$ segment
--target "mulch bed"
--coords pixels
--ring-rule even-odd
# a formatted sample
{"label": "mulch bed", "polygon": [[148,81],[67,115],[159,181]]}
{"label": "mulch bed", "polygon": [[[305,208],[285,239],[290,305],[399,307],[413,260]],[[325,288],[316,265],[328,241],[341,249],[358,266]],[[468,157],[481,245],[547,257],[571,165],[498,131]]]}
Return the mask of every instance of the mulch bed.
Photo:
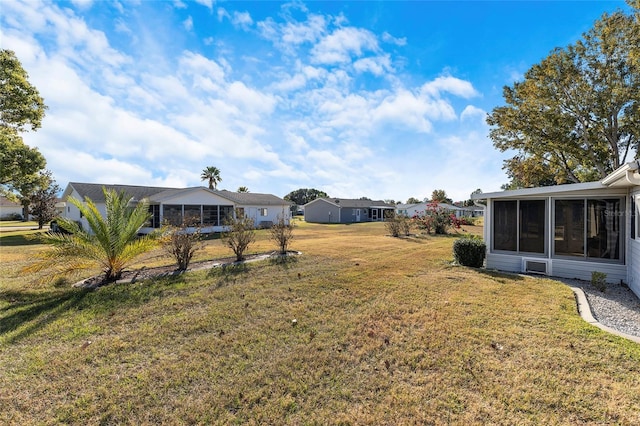
{"label": "mulch bed", "polygon": [[82,288],[93,289],[106,285],[116,283],[133,283],[148,279],[179,275],[186,272],[209,269],[239,264],[272,258],[300,255],[302,253],[295,251],[289,251],[284,255],[275,252],[247,255],[243,261],[236,261],[235,257],[225,258],[207,261],[191,262],[189,268],[185,270],[178,270],[175,265],[148,268],[144,267],[136,270],[127,270],[123,271],[120,278],[115,281],[106,281],[103,275],[94,276],[75,283],[73,286]]}

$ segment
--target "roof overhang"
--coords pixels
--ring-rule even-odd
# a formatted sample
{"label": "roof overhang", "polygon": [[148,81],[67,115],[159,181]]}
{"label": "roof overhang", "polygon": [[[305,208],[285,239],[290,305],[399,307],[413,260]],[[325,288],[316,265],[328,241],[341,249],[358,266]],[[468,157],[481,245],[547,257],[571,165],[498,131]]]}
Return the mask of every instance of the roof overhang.
{"label": "roof overhang", "polygon": [[577,191],[605,189],[610,188],[628,188],[634,186],[640,186],[640,159],[624,164],[600,181],[581,183],[550,186],[512,190],[489,193],[472,194],[471,199],[476,200],[495,198],[510,198],[521,197],[544,196],[554,194],[564,194]]}
{"label": "roof overhang", "polygon": [[635,160],[635,161],[624,164],[606,177],[600,182],[610,187],[631,187],[640,185],[640,160]]}

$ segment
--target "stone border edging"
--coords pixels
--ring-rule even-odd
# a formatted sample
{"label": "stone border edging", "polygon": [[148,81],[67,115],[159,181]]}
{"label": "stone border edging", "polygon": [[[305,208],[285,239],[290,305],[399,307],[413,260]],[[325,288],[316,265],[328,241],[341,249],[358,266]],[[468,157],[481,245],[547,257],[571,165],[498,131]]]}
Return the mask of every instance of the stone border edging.
{"label": "stone border edging", "polygon": [[596,326],[602,330],[620,337],[622,337],[637,343],[640,343],[640,337],[621,332],[598,322],[593,316],[587,299],[582,289],[569,286],[574,293],[577,305],[578,311],[583,320],[592,325]]}

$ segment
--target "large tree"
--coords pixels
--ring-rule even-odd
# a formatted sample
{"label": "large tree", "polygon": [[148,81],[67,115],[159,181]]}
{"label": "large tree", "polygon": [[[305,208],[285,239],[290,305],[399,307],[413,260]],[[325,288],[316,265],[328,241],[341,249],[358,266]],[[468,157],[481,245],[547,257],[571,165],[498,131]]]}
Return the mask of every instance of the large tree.
{"label": "large tree", "polygon": [[14,192],[20,186],[26,185],[37,179],[38,172],[43,171],[47,162],[39,151],[24,144],[20,132],[38,129],[41,125],[46,107],[36,88],[29,83],[27,74],[12,50],[0,49],[0,190],[4,193]]}
{"label": "large tree", "polygon": [[57,196],[61,189],[57,184],[53,178],[51,172],[47,171],[41,172],[38,181],[38,185],[32,189],[28,197],[29,212],[35,219],[38,223],[38,228],[42,229],[45,223],[49,222],[57,216],[56,204],[57,200]]}
{"label": "large tree", "polygon": [[451,204],[454,202],[447,195],[445,190],[439,189],[437,189],[432,192],[431,199],[430,201],[436,203],[446,203]]}
{"label": "large tree", "polygon": [[302,188],[291,192],[283,197],[286,200],[294,203],[297,205],[304,205],[318,198],[326,198],[329,196],[323,191],[315,189]]}
{"label": "large tree", "polygon": [[217,184],[222,180],[220,175],[220,171],[217,167],[213,166],[207,166],[202,172],[201,176],[201,180],[208,181],[208,185],[209,189],[217,189]]}
{"label": "large tree", "polygon": [[[640,135],[640,59],[638,43],[640,24],[637,16],[618,11],[610,15],[605,13],[576,44],[554,50],[544,59],[526,72],[524,80],[503,88],[506,105],[494,108],[486,120],[492,127],[490,134],[495,146],[502,151],[515,150],[516,155],[504,163],[511,182],[509,188],[587,181],[601,179],[635,155]],[[637,14],[637,5],[632,5]]]}

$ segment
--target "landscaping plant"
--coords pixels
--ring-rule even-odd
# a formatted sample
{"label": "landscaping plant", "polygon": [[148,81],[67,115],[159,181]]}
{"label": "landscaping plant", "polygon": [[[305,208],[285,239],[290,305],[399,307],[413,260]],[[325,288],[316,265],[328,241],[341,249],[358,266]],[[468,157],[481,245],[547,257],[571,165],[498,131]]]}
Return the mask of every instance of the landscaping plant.
{"label": "landscaping plant", "polygon": [[481,267],[483,266],[486,253],[486,244],[479,238],[467,237],[465,238],[461,238],[456,240],[453,245],[453,251],[456,262],[464,266],[476,267]]}
{"label": "landscaping plant", "polygon": [[255,241],[255,227],[253,219],[246,217],[241,217],[235,218],[231,217],[227,217],[224,222],[227,229],[226,231],[222,233],[222,238],[230,249],[231,248],[236,256],[236,260],[240,261],[244,260],[244,252],[248,249],[249,245]]}
{"label": "landscaping plant", "polygon": [[202,235],[199,223],[185,221],[183,225],[178,227],[174,226],[167,226],[163,229],[166,231],[163,240],[163,246],[166,252],[170,254],[175,259],[178,270],[186,270],[196,251],[201,248],[201,239]]}
{"label": "landscaping plant", "polygon": [[103,189],[106,208],[106,217],[103,217],[93,201],[87,197],[84,202],[71,197],[67,201],[79,209],[82,216],[86,218],[89,228],[88,230],[83,229],[80,224],[67,218],[60,217],[56,223],[67,233],[52,232],[39,235],[43,243],[50,244],[51,248],[38,254],[39,260],[28,267],[27,271],[34,272],[49,268],[53,271],[49,278],[54,279],[75,271],[99,267],[104,274],[104,281],[109,282],[119,279],[124,269],[133,259],[155,247],[157,243],[154,237],[149,235],[139,237],[138,232],[149,218],[148,205],[143,200],[132,207],[132,198],[121,192]]}
{"label": "landscaping plant", "polygon": [[287,254],[287,249],[293,237],[294,224],[291,222],[287,223],[283,216],[279,216],[277,221],[270,229],[271,239],[275,241],[279,248],[279,254]]}

